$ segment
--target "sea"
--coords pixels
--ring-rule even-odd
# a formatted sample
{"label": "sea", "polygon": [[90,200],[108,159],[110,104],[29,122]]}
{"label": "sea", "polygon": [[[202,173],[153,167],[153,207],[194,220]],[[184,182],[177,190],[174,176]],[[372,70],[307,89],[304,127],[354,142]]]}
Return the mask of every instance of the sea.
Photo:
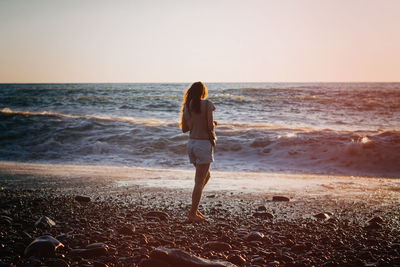
{"label": "sea", "polygon": [[[222,171],[296,173],[385,177],[400,177],[400,83],[205,83],[209,90],[208,98],[217,106],[213,118],[219,123],[216,131],[218,138],[212,169]],[[188,135],[182,132],[178,125],[183,95],[190,83],[59,83],[53,84],[0,84],[0,161],[8,161],[57,164],[131,166],[172,169],[193,169],[189,162],[186,150]]]}

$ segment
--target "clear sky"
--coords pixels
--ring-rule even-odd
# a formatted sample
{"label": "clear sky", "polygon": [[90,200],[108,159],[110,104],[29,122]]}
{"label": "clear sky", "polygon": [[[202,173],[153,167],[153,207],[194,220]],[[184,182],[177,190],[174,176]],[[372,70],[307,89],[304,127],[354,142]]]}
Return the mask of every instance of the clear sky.
{"label": "clear sky", "polygon": [[21,1],[17,0],[0,0],[0,82],[190,82],[200,80],[207,82],[280,82],[400,81],[400,0],[199,0],[134,0],[130,1],[52,0]]}

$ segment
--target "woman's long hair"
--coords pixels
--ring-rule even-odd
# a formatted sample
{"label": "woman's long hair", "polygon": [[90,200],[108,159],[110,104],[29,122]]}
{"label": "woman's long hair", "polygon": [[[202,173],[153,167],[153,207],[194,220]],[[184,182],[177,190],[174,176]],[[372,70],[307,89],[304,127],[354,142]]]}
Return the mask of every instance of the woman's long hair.
{"label": "woman's long hair", "polygon": [[203,83],[199,81],[192,84],[189,88],[184,95],[183,100],[181,111],[181,117],[180,126],[182,129],[182,121],[183,111],[185,107],[187,108],[189,112],[192,111],[199,113],[201,112],[200,101],[203,99],[207,98],[208,94],[208,90],[204,83]]}

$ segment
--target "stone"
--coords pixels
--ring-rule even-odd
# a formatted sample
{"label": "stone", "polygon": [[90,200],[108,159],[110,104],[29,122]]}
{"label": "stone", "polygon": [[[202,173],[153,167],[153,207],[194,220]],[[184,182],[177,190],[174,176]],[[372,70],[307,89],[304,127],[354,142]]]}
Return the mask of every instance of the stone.
{"label": "stone", "polygon": [[230,256],[229,256],[227,260],[232,263],[240,266],[245,264],[246,262],[246,260],[240,255],[232,255]]}
{"label": "stone", "polygon": [[262,206],[258,206],[256,210],[259,211],[265,211],[268,209],[264,206],[266,205],[260,205]]}
{"label": "stone", "polygon": [[125,225],[119,228],[118,231],[120,234],[127,235],[133,235],[135,231],[135,227],[133,225],[129,224],[125,224]]}
{"label": "stone", "polygon": [[255,231],[253,232],[252,232],[245,238],[249,241],[259,241],[263,240],[264,236],[264,234],[260,232]]}
{"label": "stone", "polygon": [[71,252],[70,252],[72,256],[78,256],[92,258],[90,257],[104,256],[108,254],[109,247],[106,244],[102,243],[94,243],[86,246],[86,248],[82,249],[72,249]]}
{"label": "stone", "polygon": [[159,211],[151,211],[146,213],[142,216],[147,217],[155,217],[160,219],[161,220],[168,220],[169,216],[167,213]]}
{"label": "stone", "polygon": [[371,230],[380,230],[382,229],[382,225],[376,222],[371,222],[366,226],[363,228],[370,231]]}
{"label": "stone", "polygon": [[268,266],[273,267],[279,267],[280,266],[280,262],[275,260],[275,261],[268,262]]}
{"label": "stone", "polygon": [[87,196],[77,195],[76,197],[75,195],[75,200],[81,203],[87,203],[91,201],[91,198]]}
{"label": "stone", "polygon": [[229,262],[217,260],[210,260],[198,257],[180,249],[157,248],[150,253],[150,258],[162,261],[167,263],[175,267],[235,267],[237,266]]}
{"label": "stone", "polygon": [[374,217],[367,222],[372,223],[376,223],[381,224],[383,223],[383,219],[379,216],[376,216]]}
{"label": "stone", "polygon": [[70,265],[68,263],[61,259],[48,259],[50,260],[46,261],[46,266],[53,267],[69,267]]}
{"label": "stone", "polygon": [[331,219],[330,218],[330,216],[326,213],[319,213],[312,216],[316,218],[318,219],[325,220]]}
{"label": "stone", "polygon": [[266,212],[255,212],[254,214],[253,212],[253,217],[264,219],[273,219],[274,217],[274,215],[270,213]]}
{"label": "stone", "polygon": [[11,217],[3,215],[1,215],[0,218],[0,224],[5,225],[11,225],[13,220]]}
{"label": "stone", "polygon": [[272,201],[281,202],[289,201],[291,200],[287,197],[283,196],[273,196],[272,199]]}
{"label": "stone", "polygon": [[204,248],[209,250],[222,251],[230,250],[232,248],[230,244],[224,242],[216,241],[211,241],[204,244]]}
{"label": "stone", "polygon": [[93,261],[92,263],[93,267],[108,267],[108,265],[102,262],[97,261]]}
{"label": "stone", "polygon": [[139,263],[139,267],[173,267],[169,263],[155,259],[144,259]]}
{"label": "stone", "polygon": [[34,226],[38,228],[42,228],[44,229],[49,228],[56,225],[56,223],[50,218],[46,216],[42,216],[35,222]]}
{"label": "stone", "polygon": [[259,264],[264,265],[265,259],[262,257],[256,257],[251,260],[252,264]]}
{"label": "stone", "polygon": [[301,244],[295,244],[297,245],[293,245],[291,248],[291,251],[295,253],[302,253],[307,250],[307,247],[305,245]]}
{"label": "stone", "polygon": [[41,236],[33,240],[26,248],[23,254],[27,257],[33,256],[38,257],[52,257],[55,255],[55,251],[60,248],[64,246],[61,242],[54,238],[54,237],[46,235],[47,236]]}

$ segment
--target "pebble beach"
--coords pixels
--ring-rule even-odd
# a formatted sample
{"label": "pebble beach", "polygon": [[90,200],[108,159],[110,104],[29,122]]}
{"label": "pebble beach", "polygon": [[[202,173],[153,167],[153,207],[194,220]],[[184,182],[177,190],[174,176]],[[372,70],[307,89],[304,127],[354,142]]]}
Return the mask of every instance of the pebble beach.
{"label": "pebble beach", "polygon": [[[359,187],[356,183],[370,178],[342,178],[338,183],[323,184],[318,190],[311,187],[285,189],[285,182],[279,191],[274,182],[275,190],[260,192],[248,190],[213,190],[211,181],[204,193],[200,209],[208,217],[204,223],[191,224],[186,221],[190,200],[191,189],[165,186],[151,186],[146,170],[130,169],[117,173],[110,168],[89,167],[53,166],[53,170],[47,166],[3,162],[0,166],[0,224],[0,266],[254,266],[400,266],[400,211],[399,206],[400,188],[396,179],[374,179],[370,187]],[[312,184],[313,178],[305,178],[304,183]],[[218,172],[214,180],[225,179]],[[168,173],[172,177],[179,173]]]}

